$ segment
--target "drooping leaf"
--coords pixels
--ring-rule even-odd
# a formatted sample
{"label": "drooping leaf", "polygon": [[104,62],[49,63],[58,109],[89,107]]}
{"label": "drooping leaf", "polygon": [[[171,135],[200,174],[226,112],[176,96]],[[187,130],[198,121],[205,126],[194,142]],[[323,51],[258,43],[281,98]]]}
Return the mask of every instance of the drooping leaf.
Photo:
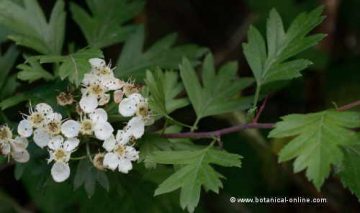
{"label": "drooping leaf", "polygon": [[45,16],[38,3],[37,0],[21,0],[22,6],[15,1],[9,0],[2,0],[0,3],[0,25],[3,25],[11,31],[9,38],[14,41],[19,45],[31,48],[42,54],[60,54],[62,49],[64,38],[66,14],[64,10],[64,4],[63,0],[57,0],[50,17],[49,21],[46,20]]}
{"label": "drooping leaf", "polygon": [[21,64],[16,67],[20,70],[17,75],[18,79],[25,81],[27,81],[30,83],[40,79],[43,79],[47,81],[55,79],[54,78],[54,76],[44,69],[38,61],[34,58],[29,58],[26,64]]}
{"label": "drooping leaf", "polygon": [[247,87],[253,83],[252,78],[242,78],[238,79],[236,74],[237,72],[237,63],[228,63],[222,66],[216,74],[212,56],[210,53],[204,60],[202,72],[202,81],[201,84],[189,60],[184,59],[180,67],[180,73],[187,93],[196,113],[198,119],[208,116],[220,114],[248,108],[250,105],[251,99],[246,97],[239,98],[237,97],[241,90]]}
{"label": "drooping leaf", "polygon": [[218,193],[220,188],[222,188],[222,183],[220,179],[224,177],[211,167],[211,164],[228,167],[241,167],[241,156],[224,151],[216,150],[210,146],[208,147],[194,151],[164,151],[154,152],[151,156],[151,161],[161,164],[171,164],[180,166],[178,170],[157,187],[154,195],[158,195],[171,192],[181,188],[180,197],[180,204],[183,209],[188,209],[188,211],[193,212],[199,201],[200,197],[201,187],[204,187],[204,189]]}
{"label": "drooping leaf", "polygon": [[131,77],[136,79],[142,81],[145,76],[145,71],[148,69],[158,67],[166,69],[177,69],[180,62],[183,57],[188,57],[192,61],[196,61],[196,59],[204,54],[207,50],[196,45],[188,44],[184,45],[174,46],[176,39],[176,35],[173,34],[166,36],[155,43],[145,51],[143,50],[145,37],[144,27],[143,26],[137,28],[136,32],[126,40],[125,44],[117,63],[116,74],[122,78],[127,78]]}
{"label": "drooping leaf", "polygon": [[271,10],[267,23],[266,37],[267,43],[264,39],[259,31],[255,27],[251,26],[248,32],[248,42],[243,44],[243,48],[244,54],[257,82],[257,85],[260,87],[271,82],[282,80],[288,80],[302,76],[300,72],[313,63],[306,59],[291,59],[301,52],[315,45],[323,39],[325,35],[323,34],[317,34],[308,36],[308,33],[321,23],[325,17],[321,15],[324,8],[320,7],[308,13],[302,13],[294,20],[286,32],[285,32],[283,24],[280,16],[275,9]]}
{"label": "drooping leaf", "polygon": [[109,181],[105,173],[102,171],[97,170],[89,161],[88,159],[84,159],[79,162],[75,176],[74,181],[74,189],[78,189],[80,186],[84,185],[85,190],[87,193],[88,197],[92,197],[94,195],[97,181],[105,190],[109,191]]}
{"label": "drooping leaf", "polygon": [[342,162],[343,154],[339,145],[351,144],[356,136],[354,132],[349,129],[353,128],[360,127],[360,113],[354,112],[345,112],[329,111],[331,110],[316,113],[304,114],[293,114],[282,117],[282,121],[278,122],[275,128],[270,132],[269,137],[275,138],[294,137],[279,153],[279,162],[284,162],[295,158],[294,165],[294,172],[299,172],[306,169],[306,175],[308,179],[312,181],[319,190],[323,183],[330,173],[331,165],[336,165]]}
{"label": "drooping leaf", "polygon": [[349,188],[353,194],[354,193],[360,200],[360,181],[359,183],[360,175],[360,170],[359,166],[360,160],[360,147],[359,142],[360,140],[358,139],[356,144],[344,147],[344,156],[341,169],[339,173],[339,175],[344,186]]}
{"label": "drooping leaf", "polygon": [[184,88],[182,84],[178,81],[179,79],[178,73],[173,71],[161,71],[160,69],[156,69],[156,70],[152,72],[147,70],[145,82],[149,90],[150,94],[149,101],[150,107],[156,115],[159,115],[167,117],[170,113],[180,108],[187,106],[189,103],[186,98],[176,98],[182,92]]}
{"label": "drooping leaf", "polygon": [[86,0],[87,4],[90,10],[91,14],[90,14],[83,8],[72,2],[70,6],[73,18],[81,29],[89,45],[96,48],[102,48],[125,40],[135,29],[133,25],[123,25],[140,12],[144,6],[144,0]]}

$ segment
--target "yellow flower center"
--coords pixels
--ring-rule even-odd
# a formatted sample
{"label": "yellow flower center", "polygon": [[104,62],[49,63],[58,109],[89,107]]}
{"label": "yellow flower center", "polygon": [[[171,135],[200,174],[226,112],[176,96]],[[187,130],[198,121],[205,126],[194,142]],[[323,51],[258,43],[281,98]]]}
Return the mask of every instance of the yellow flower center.
{"label": "yellow flower center", "polygon": [[59,122],[53,121],[51,122],[50,122],[47,126],[50,133],[54,135],[60,134],[61,130],[61,127]]}
{"label": "yellow flower center", "polygon": [[137,115],[142,117],[144,118],[148,116],[149,111],[148,107],[146,103],[140,103],[138,107],[137,108]]}
{"label": "yellow flower center", "polygon": [[10,127],[4,126],[2,127],[0,127],[0,140],[4,141],[8,140],[12,138],[12,133],[10,129],[8,128]]}
{"label": "yellow flower center", "polygon": [[84,135],[92,135],[93,129],[93,124],[91,120],[87,119],[85,121],[84,119],[81,123],[81,127],[80,132]]}
{"label": "yellow flower center", "polygon": [[55,149],[54,158],[56,161],[64,161],[66,157],[66,152],[62,149],[57,149],[56,151]]}
{"label": "yellow flower center", "polygon": [[116,153],[120,156],[124,156],[125,152],[125,147],[123,145],[119,145],[115,150]]}
{"label": "yellow flower center", "polygon": [[110,68],[106,66],[107,67],[100,68],[97,73],[99,75],[110,75],[111,73],[111,69]]}
{"label": "yellow flower center", "polygon": [[93,84],[89,86],[89,93],[93,95],[99,96],[103,94],[104,92],[104,90],[102,86],[98,84]]}
{"label": "yellow flower center", "polygon": [[35,127],[39,127],[43,122],[44,121],[44,117],[42,113],[36,112],[34,113],[32,113],[30,117],[30,121]]}

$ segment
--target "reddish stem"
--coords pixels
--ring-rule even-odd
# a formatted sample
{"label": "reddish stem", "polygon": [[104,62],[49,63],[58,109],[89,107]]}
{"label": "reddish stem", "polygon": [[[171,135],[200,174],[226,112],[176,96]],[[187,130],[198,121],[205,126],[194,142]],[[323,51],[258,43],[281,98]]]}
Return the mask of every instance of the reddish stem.
{"label": "reddish stem", "polygon": [[223,135],[232,133],[247,129],[269,129],[273,128],[275,124],[273,123],[249,123],[247,124],[241,124],[234,126],[218,130],[213,131],[201,132],[189,132],[181,133],[167,134],[163,134],[162,137],[167,138],[194,138],[192,139],[209,138],[220,137]]}
{"label": "reddish stem", "polygon": [[355,107],[360,106],[360,100],[357,100],[357,101],[347,104],[338,108],[337,107],[337,111],[341,112],[344,111],[351,109]]}
{"label": "reddish stem", "polygon": [[269,96],[270,95],[267,95],[264,100],[255,117],[252,122],[253,123],[257,123],[263,111],[264,110],[268,100]]}

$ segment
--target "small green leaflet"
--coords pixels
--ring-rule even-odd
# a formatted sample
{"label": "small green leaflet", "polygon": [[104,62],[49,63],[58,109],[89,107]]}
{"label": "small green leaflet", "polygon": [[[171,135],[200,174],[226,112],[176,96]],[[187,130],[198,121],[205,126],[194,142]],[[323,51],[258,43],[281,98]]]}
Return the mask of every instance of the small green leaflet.
{"label": "small green leaflet", "polygon": [[37,80],[42,79],[49,81],[54,79],[54,76],[48,72],[44,69],[42,67],[38,60],[35,59],[37,58],[29,58],[26,64],[21,64],[16,67],[20,70],[17,75],[18,79],[31,83]]}
{"label": "small green leaflet", "polygon": [[105,173],[102,171],[97,170],[89,161],[88,159],[84,159],[79,162],[76,173],[74,179],[74,188],[75,190],[79,188],[80,186],[84,185],[85,191],[87,192],[88,196],[88,197],[92,197],[95,192],[96,184],[97,181],[105,190],[109,191],[109,181]]}
{"label": "small green leaflet", "polygon": [[50,17],[49,21],[46,20],[45,16],[38,3],[37,0],[22,0],[22,6],[11,0],[2,0],[0,3],[0,25],[2,25],[9,29],[12,33],[8,37],[19,45],[31,48],[42,54],[47,54],[60,55],[64,41],[65,23],[66,14],[64,10],[64,4],[63,0],[57,0]]}
{"label": "small green leaflet", "polygon": [[308,13],[302,13],[294,20],[286,32],[284,31],[284,27],[280,16],[275,9],[271,10],[267,23],[266,38],[266,43],[260,32],[255,27],[251,26],[248,32],[248,42],[243,44],[243,52],[252,71],[259,87],[268,83],[281,80],[288,80],[302,76],[300,72],[313,63],[306,59],[291,59],[301,52],[315,45],[326,36],[323,34],[318,34],[307,36],[307,34],[322,22],[325,17],[321,15],[324,7],[320,7]]}
{"label": "small green leaflet", "polygon": [[149,100],[150,108],[154,111],[155,115],[159,115],[167,117],[172,112],[180,108],[187,106],[189,103],[186,98],[176,98],[184,89],[183,85],[178,81],[179,76],[177,72],[171,71],[161,71],[161,69],[157,69],[152,72],[147,70],[146,75],[145,83],[149,90],[150,94]]}
{"label": "small green leaflet", "polygon": [[180,67],[180,72],[184,85],[190,100],[195,110],[198,120],[204,117],[214,115],[230,112],[238,110],[243,110],[249,107],[252,99],[247,97],[239,98],[235,97],[240,93],[240,91],[253,83],[253,78],[244,78],[238,79],[236,75],[237,71],[237,63],[234,62],[223,65],[217,73],[215,71],[212,54],[208,54],[205,59],[202,70],[202,85],[199,81],[195,71],[192,66],[189,60],[184,59]]}
{"label": "small green leaflet", "polygon": [[91,67],[89,61],[90,58],[104,58],[101,50],[93,48],[85,48],[67,56],[43,56],[37,57],[40,59],[40,63],[61,63],[58,72],[58,74],[62,80],[68,78],[69,81],[77,86],[79,86],[83,78],[84,74],[90,71]]}
{"label": "small green leaflet", "polygon": [[341,169],[339,173],[339,175],[344,186],[348,187],[360,200],[360,165],[360,140],[359,136],[356,142],[358,142],[356,144],[347,146],[344,147],[344,156]]}
{"label": "small green leaflet", "polygon": [[123,25],[139,13],[144,8],[144,0],[138,0],[132,1],[126,0],[87,0],[86,2],[90,10],[91,14],[90,14],[84,9],[71,1],[70,6],[72,13],[72,17],[81,29],[89,45],[96,48],[101,48],[118,43],[123,41],[135,30],[135,26],[131,25]]}
{"label": "small green leaflet", "polygon": [[275,138],[294,137],[279,153],[279,162],[290,161],[288,160],[294,159],[294,172],[299,172],[306,169],[306,175],[314,184],[319,189],[330,173],[331,165],[337,165],[342,162],[343,154],[340,145],[344,145],[351,144],[356,138],[356,134],[348,129],[360,127],[360,113],[356,112],[339,112],[330,110],[316,113],[304,114],[293,114],[282,117],[282,121],[278,122],[275,128],[270,132],[269,137]]}
{"label": "small green leaflet", "polygon": [[145,71],[148,69],[158,67],[166,69],[177,69],[182,57],[187,57],[193,61],[202,56],[207,50],[196,45],[188,44],[184,45],[174,46],[176,39],[176,34],[173,34],[166,36],[155,43],[145,51],[143,51],[145,36],[144,27],[142,26],[137,28],[136,32],[126,40],[123,50],[117,62],[116,74],[123,79],[130,78],[134,78],[139,81],[143,80],[145,76]]}
{"label": "small green leaflet", "polygon": [[193,212],[199,201],[200,198],[201,186],[207,191],[219,192],[219,188],[222,188],[222,184],[221,179],[223,176],[213,169],[210,165],[213,164],[226,167],[241,167],[241,156],[212,148],[212,146],[207,146],[209,147],[194,151],[164,151],[154,152],[151,156],[151,161],[161,164],[172,164],[180,167],[179,169],[162,183],[158,187],[155,192],[155,196],[181,189],[180,198],[180,204],[183,209],[187,208],[189,212]]}

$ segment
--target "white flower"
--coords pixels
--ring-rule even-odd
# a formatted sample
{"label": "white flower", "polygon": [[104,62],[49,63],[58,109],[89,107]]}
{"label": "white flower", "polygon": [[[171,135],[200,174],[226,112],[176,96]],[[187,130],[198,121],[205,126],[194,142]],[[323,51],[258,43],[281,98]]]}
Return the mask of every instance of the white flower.
{"label": "white flower", "polygon": [[86,113],[90,113],[94,111],[98,106],[99,104],[96,96],[83,96],[80,101],[80,108]]}
{"label": "white flower", "polygon": [[41,129],[37,129],[34,131],[33,140],[38,147],[42,148],[46,146],[47,146],[51,138],[51,136],[45,129],[39,128]]}
{"label": "white flower", "polygon": [[84,135],[91,135],[94,133],[97,139],[101,140],[105,140],[111,136],[114,130],[110,123],[107,121],[108,117],[107,113],[104,109],[100,108],[99,108],[88,114],[88,118],[83,119],[80,124],[80,133]]}
{"label": "white flower", "polygon": [[52,137],[48,145],[49,149],[50,157],[48,161],[48,163],[55,161],[55,162],[51,169],[51,174],[55,182],[62,182],[66,180],[70,175],[70,168],[68,164],[72,151],[73,153],[78,146],[80,141],[76,138],[71,138],[65,140],[65,142],[63,137],[59,135],[60,136],[56,136]]}
{"label": "white flower", "polygon": [[136,151],[134,147],[127,145],[130,139],[130,136],[123,130],[119,130],[115,138],[113,135],[104,142],[103,146],[106,150],[108,152],[104,157],[103,163],[105,167],[110,169],[114,171],[117,168],[119,172],[126,173],[128,173],[132,168],[132,161],[136,161],[139,157],[139,155],[138,151]]}
{"label": "white flower", "polygon": [[26,138],[17,137],[14,139],[11,137],[13,136],[11,131],[7,126],[4,126],[0,127],[0,155],[4,155],[6,156],[11,155],[12,158],[16,161],[20,163],[24,163],[30,160],[30,156],[26,149],[28,145],[28,142]]}
{"label": "white flower", "polygon": [[138,106],[145,101],[144,97],[140,94],[139,93],[135,93],[133,94],[132,94],[126,98],[125,98],[120,102],[119,107],[119,112],[122,116],[126,117],[130,117],[135,115],[138,109]]}

